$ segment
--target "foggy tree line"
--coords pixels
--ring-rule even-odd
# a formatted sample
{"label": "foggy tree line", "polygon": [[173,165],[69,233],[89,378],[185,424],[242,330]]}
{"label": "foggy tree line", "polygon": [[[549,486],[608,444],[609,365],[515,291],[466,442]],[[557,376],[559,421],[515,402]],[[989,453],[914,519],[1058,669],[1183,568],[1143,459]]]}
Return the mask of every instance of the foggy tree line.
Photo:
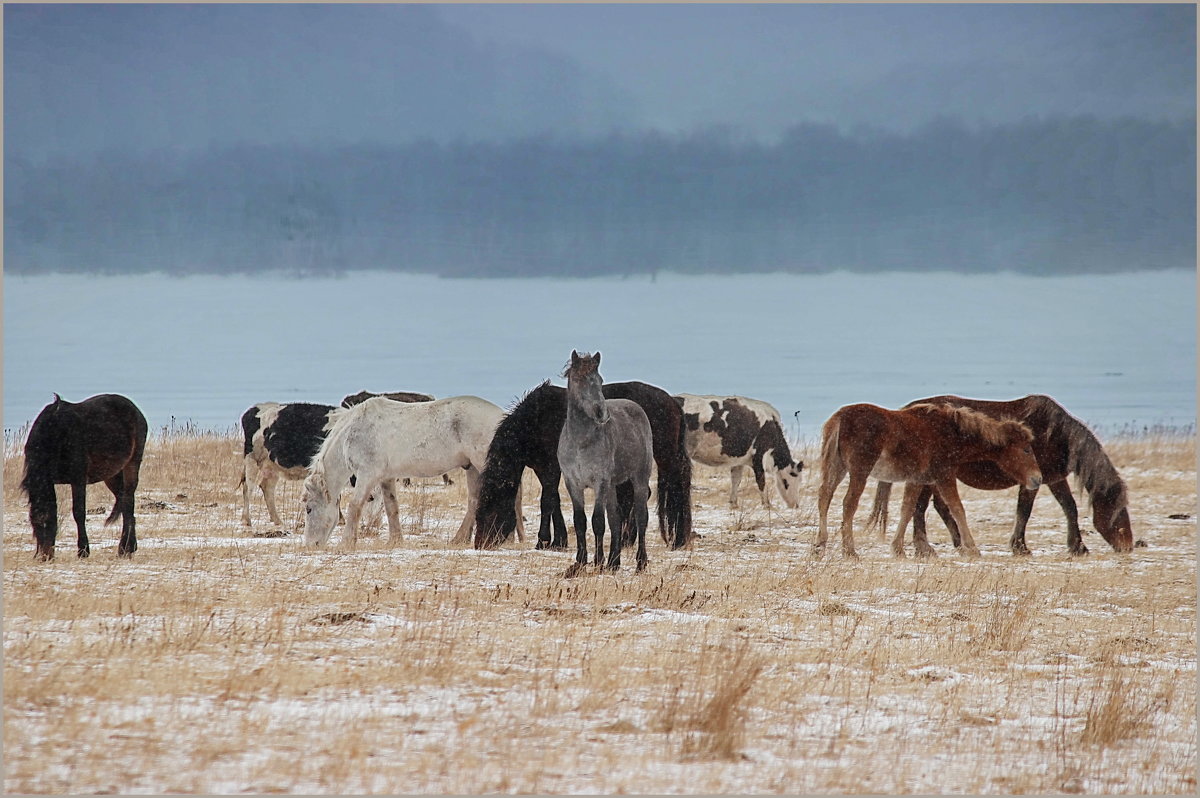
{"label": "foggy tree line", "polygon": [[708,272],[941,270],[1057,274],[1195,267],[1195,122],[1062,117],[978,127],[943,119],[906,134],[870,129],[846,130],[814,124],[797,126],[775,144],[751,143],[724,129],[683,136],[621,135],[576,142],[546,137],[496,143],[423,141],[405,145],[232,146],[197,153],[107,154],[39,165],[10,156],[5,169],[5,259],[10,273],[61,271],[207,273],[245,273],[271,269],[312,276],[359,268],[419,272],[450,276],[623,275]]}

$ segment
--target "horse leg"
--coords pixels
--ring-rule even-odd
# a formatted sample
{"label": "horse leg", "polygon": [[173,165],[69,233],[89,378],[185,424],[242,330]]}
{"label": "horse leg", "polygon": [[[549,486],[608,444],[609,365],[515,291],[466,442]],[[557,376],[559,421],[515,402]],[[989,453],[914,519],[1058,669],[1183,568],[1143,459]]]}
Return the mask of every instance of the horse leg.
{"label": "horse leg", "polygon": [[283,525],[277,511],[275,501],[275,488],[279,479],[279,475],[274,468],[268,468],[266,474],[262,476],[260,485],[271,521],[278,528],[282,528]]}
{"label": "horse leg", "polygon": [[730,469],[731,484],[730,495],[730,507],[736,509],[738,506],[738,490],[744,469],[743,465],[737,465]]}
{"label": "horse leg", "polygon": [[[891,542],[891,547],[894,557],[901,558],[906,557],[903,546],[905,531],[910,520],[914,518],[915,509],[922,486],[915,483],[906,483],[904,492],[902,496],[901,505],[895,534]],[[917,541],[916,530],[914,524],[914,551],[918,556],[922,556]]]}
{"label": "horse leg", "polygon": [[389,544],[397,544],[402,541],[403,535],[399,517],[398,499],[396,493],[396,480],[384,480],[381,484],[380,489],[388,521],[389,537]]}
{"label": "horse leg", "polygon": [[[596,501],[597,515],[601,525],[606,515],[611,534],[611,544],[607,564],[608,571],[619,571],[621,555],[624,541],[624,529],[616,489],[611,482],[604,482],[597,494]],[[597,525],[597,540],[603,539],[603,529]],[[597,562],[601,557],[597,555]]]}
{"label": "horse leg", "polygon": [[594,542],[594,554],[593,561],[597,568],[602,566],[604,559],[604,534],[606,530],[605,519],[605,507],[599,488],[594,493],[594,503],[591,523],[592,523]]}
{"label": "horse leg", "polygon": [[465,467],[467,478],[467,491],[468,495],[467,510],[458,530],[450,542],[454,545],[468,544],[471,539],[471,533],[475,518],[475,509],[478,503],[479,485],[480,479],[478,470],[470,466]]}
{"label": "horse leg", "polygon": [[639,495],[639,491],[634,490],[634,501],[633,514],[637,532],[638,545],[636,559],[636,572],[643,572],[648,564],[648,557],[646,549],[646,536],[649,519],[649,513],[647,505],[649,500],[649,488],[644,489],[644,495]]}
{"label": "horse leg", "polygon": [[[933,490],[932,495],[933,506],[948,530],[954,548],[957,549],[961,547],[961,535],[958,526],[945,502],[937,492]],[[921,522],[924,528],[924,520],[923,516],[924,510],[928,503],[927,497],[918,512],[922,514]]]}
{"label": "horse leg", "polygon": [[[1022,487],[1018,492],[1018,500],[1013,530],[1010,539],[1010,549],[1014,555],[1023,556],[1029,556],[1033,554],[1026,544],[1025,535],[1026,528],[1032,509],[1037,491],[1029,491]],[[1070,543],[1070,523],[1068,519],[1068,543]],[[1076,516],[1076,536],[1079,535]]]}
{"label": "horse leg", "polygon": [[[932,486],[924,485],[917,498],[913,514],[914,548],[918,551],[927,550],[931,557],[936,555],[927,538],[926,514],[931,499],[935,502],[935,506],[939,505],[944,508],[944,504]],[[949,521],[948,528],[952,529],[951,535],[957,549],[959,544],[959,536],[957,528],[947,510],[945,516]]]}
{"label": "horse leg", "polygon": [[828,528],[827,524],[828,512],[834,493],[846,473],[844,465],[839,461],[823,469],[822,480],[818,494],[819,528],[817,541],[814,547],[814,551],[818,556],[824,552],[828,537]]}
{"label": "horse leg", "polygon": [[[248,454],[244,458],[240,486],[242,491],[243,505],[243,511],[241,519],[242,525],[248,528],[252,526],[250,514],[250,488],[252,463],[254,463],[252,456]],[[257,476],[257,469],[255,469],[255,476]]]}
{"label": "horse leg", "polygon": [[752,470],[760,495],[760,499],[764,508],[770,508],[770,502],[766,484],[766,477],[761,456],[756,455],[752,460]]}
{"label": "horse leg", "polygon": [[370,495],[382,483],[378,482],[371,484],[368,480],[359,479],[349,499],[344,515],[345,523],[342,540],[345,546],[349,548],[356,548],[361,513]]}
{"label": "horse leg", "polygon": [[851,473],[846,493],[843,500],[843,510],[841,530],[843,556],[847,558],[858,559],[853,540],[853,520],[861,495],[865,488],[869,472],[864,472],[860,475]]}
{"label": "horse leg", "polygon": [[1067,479],[1056,482],[1052,482],[1047,486],[1062,508],[1068,524],[1067,540],[1069,553],[1073,556],[1080,556],[1088,554],[1088,549],[1083,542],[1078,520],[1078,509],[1067,483]]}
{"label": "horse leg", "polygon": [[85,526],[86,518],[86,492],[87,482],[79,481],[71,484],[72,494],[72,512],[77,528],[77,545],[78,557],[85,558],[90,555],[90,545]]}
{"label": "horse leg", "polygon": [[947,479],[941,481],[936,484],[936,489],[947,506],[959,529],[961,540],[960,554],[970,557],[980,557],[980,552],[970,532],[961,500],[958,493],[955,478],[952,476]]}
{"label": "horse leg", "polygon": [[118,515],[122,516],[122,533],[118,546],[118,556],[129,556],[137,550],[136,531],[134,516],[134,492],[138,479],[137,470],[128,466],[104,482],[115,495],[115,501],[113,511],[105,521],[105,525],[112,523]]}
{"label": "horse leg", "polygon": [[587,548],[586,544],[587,518],[583,502],[583,488],[576,489],[568,480],[567,488],[572,502],[573,514],[573,523],[577,545],[576,560],[566,573],[566,578],[577,576],[587,564]]}

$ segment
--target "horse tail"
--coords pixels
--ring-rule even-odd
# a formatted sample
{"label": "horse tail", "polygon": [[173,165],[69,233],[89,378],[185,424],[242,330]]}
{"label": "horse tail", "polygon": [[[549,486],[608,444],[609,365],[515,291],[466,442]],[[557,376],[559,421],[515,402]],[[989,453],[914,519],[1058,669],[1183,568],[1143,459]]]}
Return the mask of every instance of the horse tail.
{"label": "horse tail", "polygon": [[691,496],[692,464],[685,447],[686,428],[680,412],[676,417],[676,430],[673,455],[667,469],[659,468],[657,506],[660,527],[665,541],[671,549],[679,549],[690,543],[693,538]]}
{"label": "horse tail", "polygon": [[120,497],[115,499],[112,510],[104,522],[104,526],[108,526],[115,522],[122,514]]}
{"label": "horse tail", "polygon": [[887,510],[892,486],[890,482],[878,481],[877,486],[870,514],[863,529],[868,530],[878,526],[880,533],[885,532],[884,525],[886,521]]}
{"label": "horse tail", "polygon": [[835,414],[824,424],[822,432],[821,460],[822,480],[828,479],[827,475],[835,472],[839,473],[842,466],[839,445],[841,418],[840,414]]}

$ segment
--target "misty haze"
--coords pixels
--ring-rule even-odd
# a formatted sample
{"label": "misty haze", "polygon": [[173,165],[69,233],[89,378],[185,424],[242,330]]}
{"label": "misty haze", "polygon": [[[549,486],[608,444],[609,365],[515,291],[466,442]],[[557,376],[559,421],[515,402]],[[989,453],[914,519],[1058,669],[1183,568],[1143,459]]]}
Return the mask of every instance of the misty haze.
{"label": "misty haze", "polygon": [[468,277],[684,273],[956,270],[966,272],[1091,273],[1195,266],[1195,7],[1188,5],[808,6],[7,5],[5,11],[5,265],[10,274],[56,272],[214,274],[272,271],[309,275],[372,269]]}

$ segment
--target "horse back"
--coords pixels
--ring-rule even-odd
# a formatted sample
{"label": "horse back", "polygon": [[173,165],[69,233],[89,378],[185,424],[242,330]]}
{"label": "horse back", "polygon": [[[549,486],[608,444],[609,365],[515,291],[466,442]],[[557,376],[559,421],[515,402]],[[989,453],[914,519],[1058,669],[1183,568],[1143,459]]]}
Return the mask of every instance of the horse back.
{"label": "horse back", "polygon": [[625,399],[605,399],[612,418],[614,451],[615,482],[625,482],[621,475],[648,480],[653,462],[653,431],[647,414],[637,402]]}
{"label": "horse back", "polygon": [[101,394],[75,404],[58,399],[43,409],[31,427],[25,448],[27,475],[40,471],[40,478],[57,483],[96,482],[110,478],[132,461],[135,466],[140,467],[148,434],[148,425],[144,416],[132,401],[118,394]]}

